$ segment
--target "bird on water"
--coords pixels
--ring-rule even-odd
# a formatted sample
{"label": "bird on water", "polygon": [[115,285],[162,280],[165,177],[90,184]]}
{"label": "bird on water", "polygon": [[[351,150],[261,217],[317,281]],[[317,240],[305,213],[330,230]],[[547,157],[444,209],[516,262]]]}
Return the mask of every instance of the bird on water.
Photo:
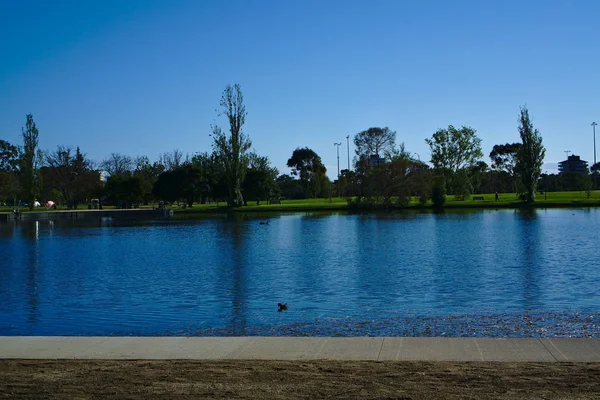
{"label": "bird on water", "polygon": [[269,221],[264,222],[266,221],[261,221],[260,224],[263,225],[268,225],[270,221],[268,220]]}
{"label": "bird on water", "polygon": [[286,303],[278,303],[278,312],[280,312],[284,310],[287,310],[288,308],[288,304]]}

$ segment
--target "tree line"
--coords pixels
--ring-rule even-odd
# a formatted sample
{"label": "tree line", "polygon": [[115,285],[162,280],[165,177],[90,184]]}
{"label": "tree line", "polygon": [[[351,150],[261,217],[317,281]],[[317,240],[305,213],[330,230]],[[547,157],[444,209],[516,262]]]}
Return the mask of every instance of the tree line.
{"label": "tree line", "polygon": [[465,200],[473,193],[516,192],[523,201],[534,202],[538,188],[545,151],[539,131],[533,128],[527,108],[521,107],[518,125],[521,143],[495,145],[489,155],[491,167],[484,161],[480,139],[473,128],[466,126],[458,128],[450,125],[446,128],[439,129],[429,138],[425,139],[431,151],[430,165],[420,160],[419,156],[406,150],[404,144],[396,145],[396,133],[388,128],[372,128],[354,135],[355,148],[354,171],[343,170],[338,183],[342,192],[355,207],[405,207],[416,196],[423,205],[431,200],[435,206],[442,207],[448,195],[453,195],[456,200]]}
{"label": "tree line", "polygon": [[[355,155],[352,170],[343,169],[332,183],[326,174],[327,170],[318,154],[308,147],[296,147],[287,163],[292,175],[280,174],[266,156],[261,156],[252,150],[252,142],[243,129],[247,115],[241,86],[227,85],[221,96],[218,115],[225,117],[229,125],[226,131],[216,124],[211,127],[212,152],[202,152],[189,156],[178,150],[161,154],[158,160],[152,163],[147,156],[132,157],[114,152],[98,163],[88,160],[78,147],[59,146],[53,151],[42,152],[38,147],[38,130],[31,114],[26,115],[26,123],[22,131],[23,145],[18,147],[0,139],[0,201],[10,204],[26,203],[32,208],[36,199],[43,198],[73,207],[92,198],[123,207],[158,201],[181,202],[190,206],[195,203],[223,202],[232,207],[240,207],[251,201],[259,202],[282,198],[300,198],[343,196],[355,207],[405,207],[415,196],[424,204],[431,200],[437,206],[443,206],[447,195],[453,195],[457,200],[466,199],[473,193],[514,192],[524,201],[533,202],[539,185],[545,190],[585,187],[585,178],[567,179],[563,177],[542,175],[541,170],[545,153],[541,135],[532,125],[527,108],[521,108],[518,125],[521,142],[495,145],[489,154],[491,166],[484,162],[481,142],[473,128],[465,126],[439,129],[426,141],[431,151],[430,165],[421,160],[418,154],[407,151],[403,143],[396,145],[396,132],[388,128],[371,127],[354,135]],[[109,174],[105,184],[101,179],[102,170]]]}

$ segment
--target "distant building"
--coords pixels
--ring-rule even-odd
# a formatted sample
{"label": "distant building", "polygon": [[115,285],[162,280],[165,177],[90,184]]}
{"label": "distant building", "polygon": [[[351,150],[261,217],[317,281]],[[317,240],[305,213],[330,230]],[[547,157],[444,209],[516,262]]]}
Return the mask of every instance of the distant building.
{"label": "distant building", "polygon": [[372,167],[385,163],[385,158],[378,156],[380,155],[374,154],[369,157],[369,166]]}
{"label": "distant building", "polygon": [[567,157],[568,159],[559,163],[558,167],[559,171],[559,175],[562,175],[573,172],[587,174],[588,172],[588,162],[580,159],[580,156],[572,155]]}

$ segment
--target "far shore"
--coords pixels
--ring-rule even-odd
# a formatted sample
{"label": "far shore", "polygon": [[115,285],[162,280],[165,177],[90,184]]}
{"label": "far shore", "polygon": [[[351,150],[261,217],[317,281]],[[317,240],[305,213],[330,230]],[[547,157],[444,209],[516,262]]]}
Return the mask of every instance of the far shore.
{"label": "far shore", "polygon": [[[359,212],[412,211],[432,212],[437,210],[430,201],[424,204],[420,203],[416,197],[412,198],[407,206],[397,206],[394,198],[387,206],[380,201],[369,204],[358,204],[341,197],[292,200],[283,199],[276,204],[262,200],[258,206],[255,201],[249,201],[246,206],[235,208],[228,207],[224,202],[204,204],[195,204],[191,207],[178,206],[177,204],[167,205],[166,209],[172,209],[175,215],[180,216],[199,214],[248,213],[297,212],[335,211]],[[584,192],[549,192],[545,195],[539,195],[534,203],[527,203],[517,200],[515,193],[501,194],[496,202],[494,194],[472,195],[468,200],[457,200],[452,196],[448,196],[443,210],[462,209],[534,209],[557,208],[579,208],[600,207],[600,191],[595,191],[588,194]],[[158,210],[157,205],[148,204],[134,209],[120,209],[110,206],[106,206],[101,210],[90,210],[86,205],[82,205],[76,210],[37,208],[31,211],[24,208],[18,209],[23,213],[49,213],[116,211],[125,211],[129,212]],[[0,214],[12,214],[12,207],[0,207]]]}

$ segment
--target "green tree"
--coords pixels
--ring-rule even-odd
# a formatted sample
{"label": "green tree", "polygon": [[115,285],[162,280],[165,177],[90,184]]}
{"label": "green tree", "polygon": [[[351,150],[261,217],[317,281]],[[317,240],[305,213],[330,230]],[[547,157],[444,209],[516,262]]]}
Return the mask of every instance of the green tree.
{"label": "green tree", "polygon": [[455,173],[453,177],[453,193],[456,200],[465,200],[469,198],[474,188],[471,181],[472,173],[472,169],[464,168]]}
{"label": "green tree", "polygon": [[286,174],[283,174],[276,178],[276,184],[278,185],[281,196],[287,199],[300,199],[305,197],[305,190],[303,186],[300,181]]}
{"label": "green tree", "polygon": [[15,200],[21,190],[17,174],[19,161],[19,151],[18,147],[13,145],[6,141],[0,139],[0,202],[7,202]]}
{"label": "green tree", "polygon": [[372,127],[364,131],[357,133],[354,137],[355,151],[358,158],[368,158],[374,155],[388,158],[395,148],[396,132],[391,130],[387,127],[383,128],[376,127]]}
{"label": "green tree", "polygon": [[41,190],[41,177],[39,170],[42,160],[42,152],[38,149],[39,133],[33,118],[33,114],[26,114],[26,126],[22,129],[23,145],[22,151],[20,157],[19,169],[22,192],[22,198],[29,202],[29,207],[32,211],[34,203]]}
{"label": "green tree", "polygon": [[70,147],[62,146],[58,146],[56,150],[52,152],[47,152],[44,157],[46,166],[47,186],[58,190],[61,194],[63,199],[69,204],[73,203],[83,195],[82,190],[83,174],[89,171],[89,164],[78,147],[74,153]]}
{"label": "green tree", "polygon": [[249,161],[247,153],[251,146],[251,141],[248,136],[244,134],[242,130],[247,114],[243,99],[243,95],[239,84],[232,85],[227,85],[222,94],[220,105],[222,109],[219,115],[225,115],[228,119],[230,131],[228,136],[218,126],[214,125],[212,135],[214,140],[213,148],[222,164],[229,192],[229,205],[236,207],[243,206],[244,202],[242,192],[242,186]]}
{"label": "green tree", "polygon": [[191,164],[199,168],[200,172],[199,193],[201,203],[205,204],[208,198],[219,199],[217,198],[227,197],[228,191],[221,164],[216,153],[209,154],[206,152],[198,153],[192,157]]}
{"label": "green tree", "polygon": [[118,207],[129,208],[140,201],[144,194],[144,183],[141,177],[137,176],[117,175],[109,177],[106,184],[105,189],[108,199],[114,202]]}
{"label": "green tree", "polygon": [[175,149],[171,153],[167,152],[163,153],[159,156],[159,163],[163,165],[165,171],[173,170],[179,167],[183,164],[183,157],[184,155],[182,151]]}
{"label": "green tree", "polygon": [[269,199],[275,196],[279,190],[275,181],[278,175],[278,171],[277,168],[271,166],[269,159],[265,156],[260,156],[254,152],[250,152],[249,155],[249,166],[243,186],[245,197],[247,199],[254,199],[260,206],[260,199]]}
{"label": "green tree", "polygon": [[16,172],[10,171],[0,171],[0,202],[13,203],[15,199],[21,191],[21,188],[18,177]]}
{"label": "green tree", "polygon": [[17,146],[15,146],[8,142],[0,139],[0,172],[7,172],[12,171],[12,172],[16,171],[19,161],[19,150]]}
{"label": "green tree", "polygon": [[110,175],[114,177],[119,176],[130,176],[134,168],[134,160],[130,156],[119,153],[111,153],[110,156],[101,161],[100,167]]}
{"label": "green tree", "polygon": [[319,190],[320,176],[326,174],[326,168],[323,164],[320,157],[314,151],[307,147],[303,148],[297,148],[293,153],[291,157],[287,162],[288,167],[292,168],[291,174],[299,177],[305,191],[305,198],[316,196]]}
{"label": "green tree", "polygon": [[508,173],[510,177],[514,180],[514,185],[515,193],[518,193],[518,186],[517,167],[518,153],[521,147],[521,143],[507,143],[503,145],[495,145],[489,155],[492,164],[492,168],[497,171],[502,171]]}
{"label": "green tree", "polygon": [[370,169],[366,182],[368,197],[373,197],[376,199],[380,199],[384,206],[388,207],[392,206],[392,198],[395,197],[397,206],[403,207],[409,204],[411,194],[410,179],[410,175],[413,165],[411,161],[407,158],[398,157],[385,164],[378,165]]}
{"label": "green tree", "polygon": [[135,168],[133,172],[133,176],[137,176],[142,179],[144,191],[143,200],[144,204],[148,204],[151,198],[152,189],[160,174],[165,171],[165,166],[159,161],[151,162],[147,156],[139,156],[134,159]]}
{"label": "green tree", "polygon": [[433,178],[432,187],[432,201],[435,208],[440,209],[444,206],[446,199],[446,191],[445,180],[444,176],[438,175]]}
{"label": "green tree", "polygon": [[535,201],[536,188],[541,175],[542,167],[545,154],[545,149],[542,143],[542,138],[538,130],[534,129],[530,119],[528,110],[525,106],[520,109],[519,126],[518,128],[522,143],[521,148],[518,153],[517,164],[517,170],[521,178],[522,183],[525,188],[525,201],[531,203]]}
{"label": "green tree", "polygon": [[471,185],[473,189],[474,193],[482,193],[481,189],[483,185],[484,181],[485,181],[489,174],[489,169],[487,164],[482,161],[478,161],[475,166],[471,167],[469,175],[471,180]]}
{"label": "green tree", "polygon": [[153,195],[168,202],[173,202],[183,200],[191,207],[196,200],[201,195],[202,179],[202,174],[201,170],[198,166],[188,163],[176,168],[177,169],[167,171],[159,175],[158,179],[154,185],[153,190]]}
{"label": "green tree", "polygon": [[463,126],[459,130],[450,124],[447,129],[439,129],[433,134],[431,139],[425,139],[426,143],[430,146],[431,154],[431,162],[438,171],[445,175],[447,182],[446,186],[450,186],[455,192],[463,192],[463,184],[464,179],[457,179],[455,188],[453,184],[453,179],[460,170],[472,168],[483,155],[481,148],[481,140],[476,136],[476,131],[470,127]]}

